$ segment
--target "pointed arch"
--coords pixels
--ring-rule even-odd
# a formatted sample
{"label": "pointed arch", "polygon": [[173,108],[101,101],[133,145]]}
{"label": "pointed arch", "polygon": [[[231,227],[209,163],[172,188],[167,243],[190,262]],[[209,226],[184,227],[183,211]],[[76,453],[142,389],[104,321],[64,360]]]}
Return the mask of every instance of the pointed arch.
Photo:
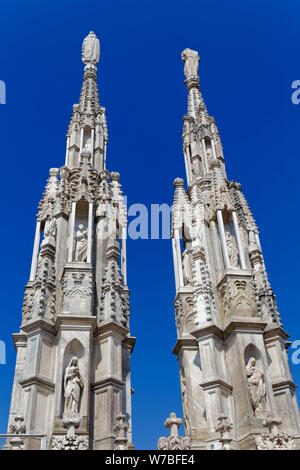
{"label": "pointed arch", "polygon": [[82,374],[83,370],[83,359],[85,354],[85,350],[81,342],[76,338],[72,338],[66,346],[64,351],[62,381],[61,385],[62,389],[61,398],[60,415],[63,416],[65,398],[64,397],[64,378],[66,370],[71,360],[74,356],[78,358],[78,365]]}
{"label": "pointed arch", "polygon": [[259,364],[263,365],[261,354],[258,348],[253,343],[249,343],[246,347],[244,353],[245,365],[247,365],[249,361],[249,360],[252,356],[257,362]]}

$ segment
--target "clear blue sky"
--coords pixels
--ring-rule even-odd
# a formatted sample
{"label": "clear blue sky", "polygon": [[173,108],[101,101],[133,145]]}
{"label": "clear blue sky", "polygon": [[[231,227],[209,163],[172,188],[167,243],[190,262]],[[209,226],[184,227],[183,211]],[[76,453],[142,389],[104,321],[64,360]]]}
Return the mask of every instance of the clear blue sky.
{"label": "clear blue sky", "polygon": [[[64,164],[66,132],[74,103],[78,102],[82,79],[81,44],[84,36],[93,29],[102,41],[99,74],[100,101],[107,109],[109,136],[107,169],[120,172],[122,185],[129,203],[172,203],[173,179],[184,174],[181,137],[182,115],[186,112],[187,96],[180,53],[186,47],[198,50],[200,55],[200,78],[201,88],[208,110],[215,118],[221,135],[229,178],[240,182],[259,226],[262,245],[271,283],[276,294],[284,325],[292,340],[300,339],[299,298],[299,168],[300,142],[299,135],[300,107],[291,103],[291,82],[300,78],[300,36],[299,21],[300,5],[298,1],[258,0],[231,1],[203,0],[151,0],[20,1],[1,1],[0,14],[0,77],[7,85],[7,105],[0,105],[1,135],[1,210],[2,214],[1,245],[1,322],[0,339],[7,343],[7,365],[0,365],[0,433],[6,430],[15,359],[15,354],[11,334],[19,330],[24,287],[28,279],[35,227],[35,216],[50,167],[60,167]],[[157,438],[166,433],[163,422],[171,410],[182,416],[177,361],[171,352],[176,340],[173,303],[174,285],[170,240],[130,240],[128,244],[128,280],[131,291],[131,332],[137,339],[132,364],[134,442],[137,448],[156,448]],[[294,380],[300,384],[300,365],[292,367]]]}

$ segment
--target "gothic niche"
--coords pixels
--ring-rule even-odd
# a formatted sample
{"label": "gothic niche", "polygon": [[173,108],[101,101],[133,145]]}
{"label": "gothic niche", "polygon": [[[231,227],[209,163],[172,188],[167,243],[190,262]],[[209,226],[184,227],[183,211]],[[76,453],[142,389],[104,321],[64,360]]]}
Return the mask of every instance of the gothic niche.
{"label": "gothic niche", "polygon": [[238,251],[236,243],[235,238],[227,229],[225,233],[225,238],[227,247],[230,265],[233,268],[238,267]]}
{"label": "gothic niche", "polygon": [[196,130],[193,127],[191,134],[191,143],[190,147],[191,155],[192,168],[192,172],[195,177],[202,177],[204,174],[203,161],[202,156],[202,152]]}
{"label": "gothic niche", "polygon": [[86,154],[91,155],[92,146],[91,143],[91,130],[89,126],[85,126],[84,130],[82,148],[82,152],[84,152]]}
{"label": "gothic niche", "polygon": [[225,234],[225,240],[227,248],[230,265],[231,268],[239,268],[240,264],[238,248],[236,239],[234,227],[232,219],[232,213],[228,210],[224,210],[223,213],[224,224]]}
{"label": "gothic niche", "polygon": [[74,260],[77,262],[87,262],[88,242],[88,229],[87,231],[88,223],[88,203],[83,200],[79,200],[76,205],[75,234],[75,251]]}
{"label": "gothic niche", "polygon": [[245,351],[245,356],[246,372],[248,388],[251,401],[252,408],[255,415],[259,417],[266,416],[267,410],[267,394],[265,380],[262,363],[259,352],[254,345],[249,345]]}
{"label": "gothic niche", "polygon": [[84,381],[80,364],[84,355],[84,349],[81,343],[77,339],[73,339],[67,346],[65,350],[63,368],[64,372],[63,377],[62,404],[61,411],[63,418],[64,425],[67,426],[71,421],[76,428],[80,423],[80,408],[81,398],[84,387]]}
{"label": "gothic niche", "polygon": [[69,365],[66,369],[64,377],[64,397],[65,401],[64,410],[64,420],[66,416],[69,420],[71,417],[79,418],[79,412],[81,393],[84,386],[82,377],[79,369],[78,362],[78,358],[75,356],[73,356],[70,361]]}
{"label": "gothic niche", "polygon": [[205,137],[205,142],[207,158],[208,164],[212,159],[213,161],[213,153],[212,149],[211,140],[209,137]]}

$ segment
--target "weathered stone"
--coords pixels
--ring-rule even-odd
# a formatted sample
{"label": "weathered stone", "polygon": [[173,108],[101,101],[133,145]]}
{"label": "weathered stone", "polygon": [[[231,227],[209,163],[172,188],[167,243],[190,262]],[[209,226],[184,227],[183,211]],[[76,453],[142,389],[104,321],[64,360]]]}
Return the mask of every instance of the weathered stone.
{"label": "weathered stone", "polygon": [[[96,77],[100,53],[99,39],[91,32],[83,41],[82,58],[85,65],[83,82],[79,103],[75,105],[68,131],[65,165],[60,169],[51,168],[45,190],[39,205],[30,279],[25,289],[21,333],[14,335],[17,352],[17,360],[8,429],[17,436],[7,440],[6,448],[39,449],[44,435],[51,449],[114,449],[114,421],[122,411],[126,413],[128,430],[125,445],[132,448],[130,358],[134,343],[129,333],[129,293],[126,277],[126,238],[127,222],[125,205],[117,172],[109,173],[106,169],[107,127],[104,107],[100,107]],[[121,263],[118,241],[122,232]],[[19,410],[23,413],[22,422],[16,422]],[[31,437],[21,437],[25,429]]]}
{"label": "weathered stone", "polygon": [[[188,113],[183,118],[183,131],[182,135],[187,184],[187,191],[181,178],[176,178],[174,182],[174,202],[172,216],[172,240],[176,287],[175,314],[178,338],[174,351],[178,358],[179,365],[185,432],[191,437],[191,449],[224,448],[215,432],[223,433],[224,423],[215,427],[221,416],[227,416],[232,426],[231,437],[226,446],[243,449],[256,449],[255,438],[263,432],[263,421],[270,412],[282,416],[281,430],[284,435],[299,436],[300,430],[299,412],[286,352],[288,334],[283,331],[274,294],[269,284],[260,244],[257,227],[239,183],[227,180],[222,144],[214,118],[208,114],[200,89],[198,73],[199,56],[196,51],[185,49],[182,54],[188,94]],[[264,436],[259,438],[260,446],[273,439]],[[287,438],[280,434],[280,447]],[[300,448],[300,442],[295,438],[296,447]]]}

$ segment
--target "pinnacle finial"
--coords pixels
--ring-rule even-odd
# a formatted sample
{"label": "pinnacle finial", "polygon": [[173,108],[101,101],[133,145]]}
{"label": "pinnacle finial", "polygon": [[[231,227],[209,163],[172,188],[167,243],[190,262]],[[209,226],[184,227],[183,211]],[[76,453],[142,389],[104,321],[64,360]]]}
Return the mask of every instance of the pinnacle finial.
{"label": "pinnacle finial", "polygon": [[100,44],[99,40],[93,31],[91,31],[85,38],[82,45],[82,60],[85,65],[91,64],[95,66],[99,63],[100,55]]}

